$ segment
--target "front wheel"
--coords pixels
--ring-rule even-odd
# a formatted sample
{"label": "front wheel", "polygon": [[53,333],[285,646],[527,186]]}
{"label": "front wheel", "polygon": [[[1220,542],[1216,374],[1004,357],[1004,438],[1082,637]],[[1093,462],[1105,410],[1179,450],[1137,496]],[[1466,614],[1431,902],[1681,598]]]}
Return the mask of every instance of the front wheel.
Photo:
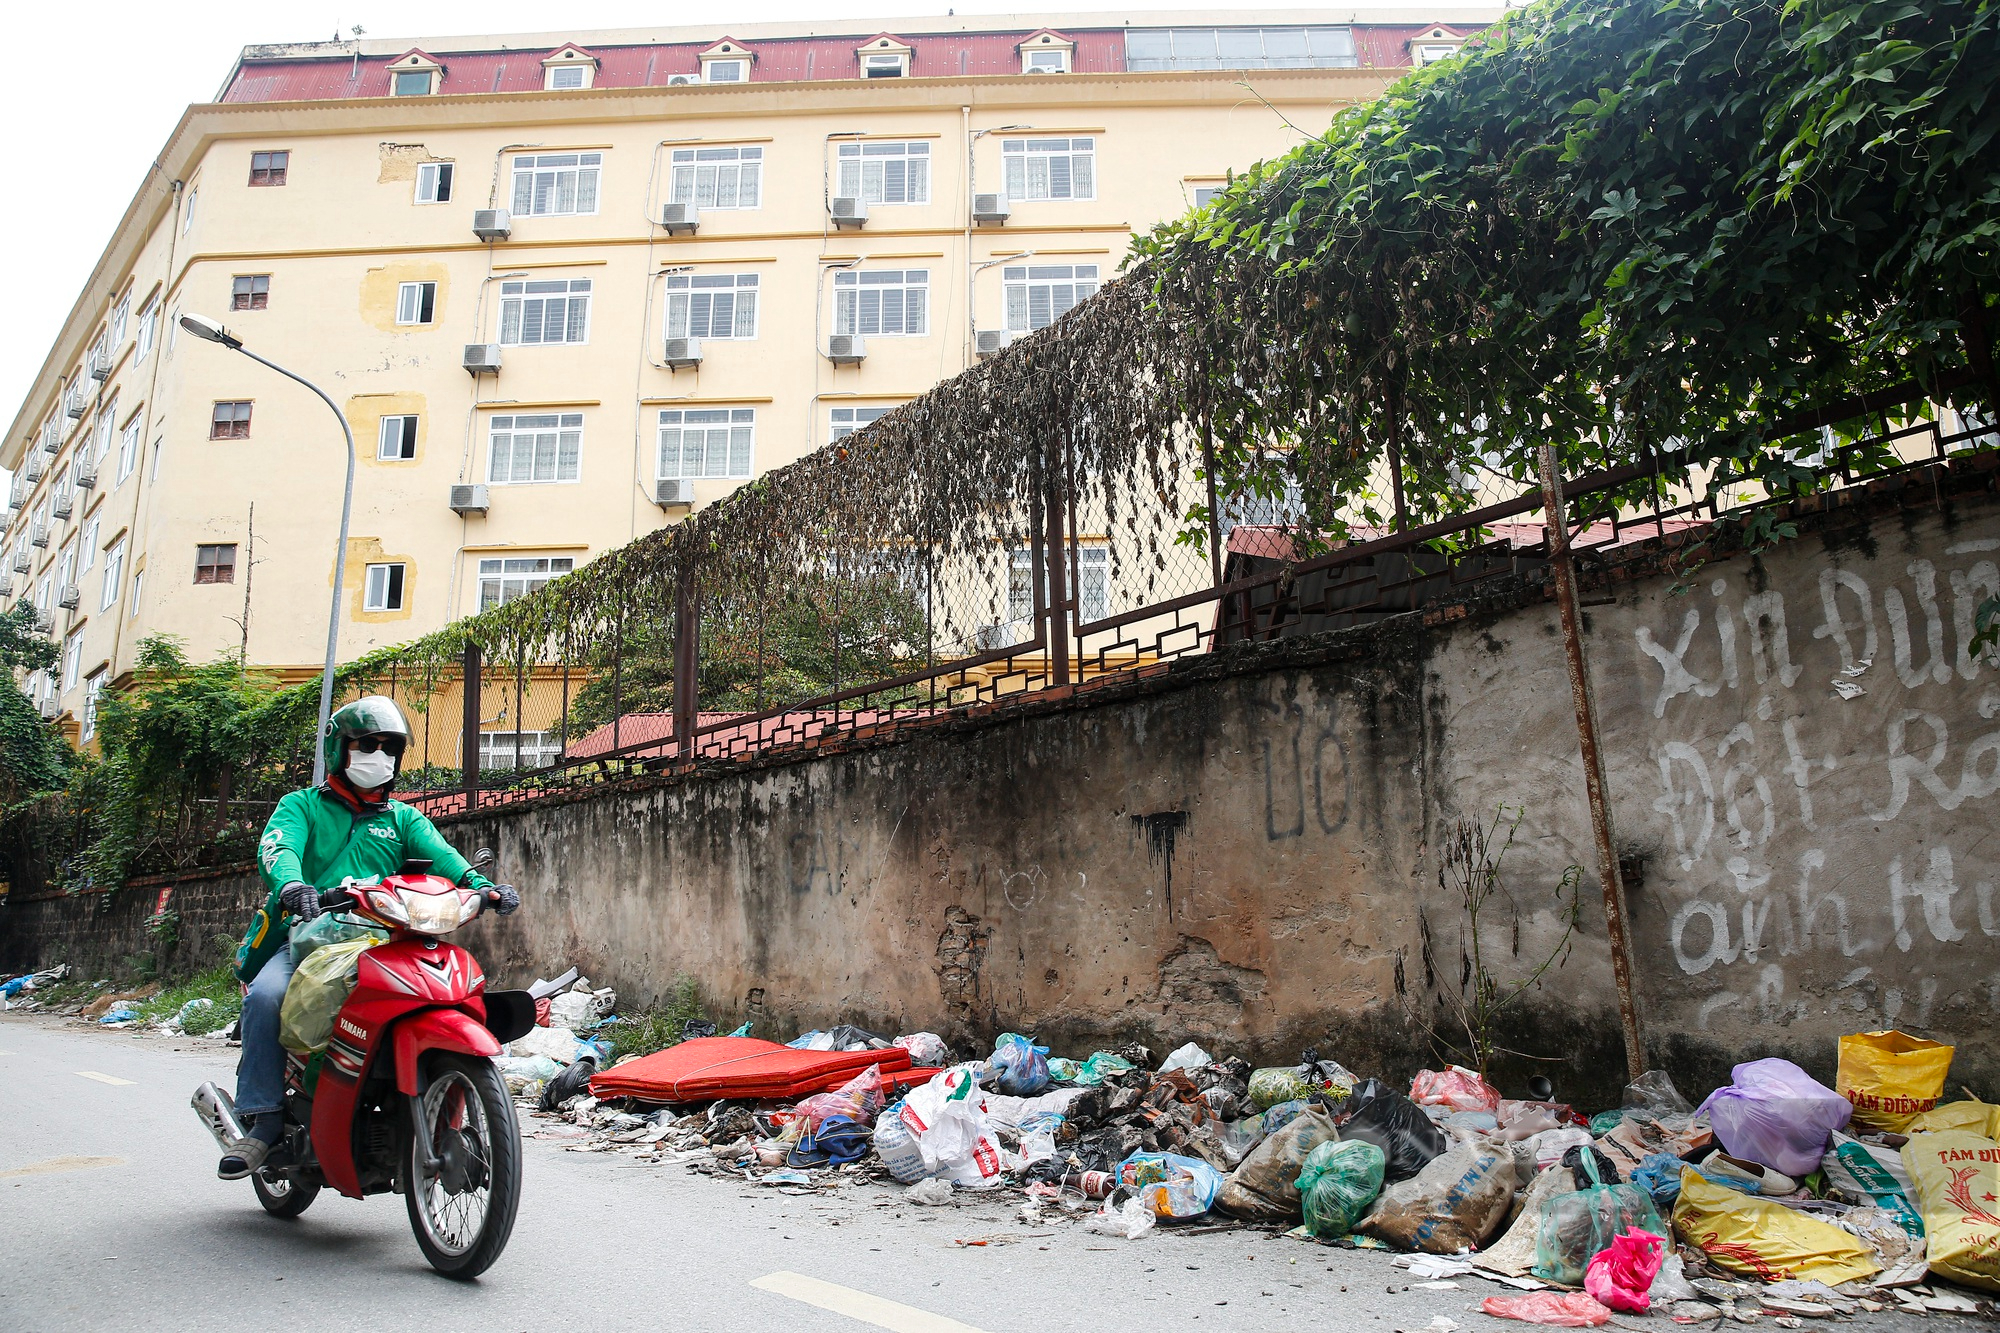
{"label": "front wheel", "polygon": [[311,1205],[321,1188],[318,1183],[302,1182],[283,1176],[276,1176],[262,1169],[252,1174],[253,1190],[261,1206],[273,1216],[284,1218],[298,1217]]}
{"label": "front wheel", "polygon": [[[499,1073],[488,1059],[441,1053],[432,1056],[428,1064],[429,1081],[417,1099],[417,1132],[407,1136],[403,1165],[407,1208],[415,1237],[428,1262],[444,1275],[467,1280],[485,1271],[505,1249],[515,1218],[521,1178],[521,1149],[514,1107]],[[426,1167],[422,1147],[427,1142],[432,1164]]]}

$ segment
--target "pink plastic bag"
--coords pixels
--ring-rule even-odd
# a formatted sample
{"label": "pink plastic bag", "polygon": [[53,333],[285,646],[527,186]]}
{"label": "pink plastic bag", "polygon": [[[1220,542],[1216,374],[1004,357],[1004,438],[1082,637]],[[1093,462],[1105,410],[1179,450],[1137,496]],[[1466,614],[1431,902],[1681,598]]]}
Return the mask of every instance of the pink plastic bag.
{"label": "pink plastic bag", "polygon": [[802,1101],[794,1109],[794,1115],[807,1121],[810,1128],[815,1131],[824,1120],[833,1116],[847,1116],[863,1126],[871,1125],[884,1104],[880,1066],[871,1066],[836,1091],[817,1094]]}
{"label": "pink plastic bag", "polygon": [[1603,1326],[1611,1317],[1611,1311],[1590,1295],[1582,1293],[1537,1292],[1521,1296],[1484,1298],[1480,1308],[1486,1314],[1540,1325],[1574,1327]]}
{"label": "pink plastic bag", "polygon": [[1648,1292],[1664,1261],[1664,1238],[1634,1227],[1613,1239],[1611,1245],[1590,1260],[1584,1282],[1586,1292],[1611,1310],[1644,1313],[1650,1304]]}
{"label": "pink plastic bag", "polygon": [[1497,1112],[1501,1099],[1498,1090],[1489,1085],[1474,1071],[1453,1064],[1445,1072],[1422,1070],[1413,1081],[1410,1099],[1420,1105],[1446,1106],[1455,1111]]}

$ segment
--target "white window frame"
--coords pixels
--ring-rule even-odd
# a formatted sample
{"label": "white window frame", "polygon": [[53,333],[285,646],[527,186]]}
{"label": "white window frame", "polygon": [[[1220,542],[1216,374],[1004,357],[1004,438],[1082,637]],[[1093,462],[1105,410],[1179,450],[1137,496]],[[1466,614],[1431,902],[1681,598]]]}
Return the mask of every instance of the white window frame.
{"label": "white window frame", "polygon": [[[754,476],[756,409],[747,407],[661,408],[657,419],[656,450],[656,474],[659,480],[745,480]],[[690,447],[700,452],[696,468],[688,468]],[[689,444],[688,434],[698,432],[701,438],[698,444]]]}
{"label": "white window frame", "polygon": [[[1027,264],[1003,268],[1003,303],[1005,326],[1010,333],[1023,334],[1047,327],[1097,291],[1099,266],[1095,264]],[[1038,323],[1036,298],[1040,296],[1042,317]]]}
{"label": "white window frame", "polygon": [[560,732],[551,731],[481,731],[479,735],[478,763],[482,771],[510,771],[516,768],[517,741],[522,771],[547,767],[555,763],[561,756]]}
{"label": "white window frame", "polygon": [[66,693],[80,684],[83,647],[83,629],[79,627],[71,632],[65,639],[62,657],[62,677],[59,693]]}
{"label": "white window frame", "polygon": [[[1105,544],[1081,541],[1075,549],[1076,559],[1074,573],[1078,603],[1077,614],[1079,623],[1093,623],[1110,615],[1109,550]],[[1023,546],[1009,548],[1008,615],[1009,622],[1023,621],[1032,616],[1034,596],[1032,550]]]}
{"label": "white window frame", "polygon": [[144,570],[139,570],[134,572],[131,585],[131,599],[128,614],[131,618],[136,618],[139,612],[141,591],[142,591]]}
{"label": "white window frame", "polygon": [[1095,136],[1026,137],[1003,140],[1002,162],[1005,191],[1010,201],[1090,201],[1095,199]]}
{"label": "white window frame", "polygon": [[79,542],[80,562],[77,571],[79,576],[93,568],[101,536],[101,515],[93,515],[85,522]]}
{"label": "white window frame", "polygon": [[139,454],[142,426],[140,415],[136,413],[121,434],[116,482],[121,483],[129,477],[136,468]]}
{"label": "white window frame", "polygon": [[399,282],[395,322],[399,326],[428,326],[436,322],[436,303],[438,283],[433,280]]}
{"label": "white window frame", "polygon": [[480,558],[477,565],[478,610],[482,612],[531,593],[553,580],[574,572],[575,558],[564,556],[501,556]]}
{"label": "white window frame", "polygon": [[1193,208],[1197,210],[1206,208],[1221,191],[1226,188],[1226,184],[1212,184],[1190,183],[1192,187]]}
{"label": "white window frame", "polygon": [[84,696],[80,719],[80,741],[88,743],[96,734],[97,712],[103,688],[108,675],[108,667],[101,667],[84,677]]}
{"label": "white window frame", "polygon": [[[437,71],[433,69],[407,69],[391,71],[390,95],[397,97],[429,96],[435,94],[437,87]],[[402,82],[405,78],[414,78],[420,76],[426,81],[421,91],[413,90],[405,91]]]}
{"label": "white window frame", "polygon": [[598,213],[603,155],[602,151],[516,155],[511,159],[512,213],[514,217],[587,216]]}
{"label": "white window frame", "polygon": [[[1071,72],[1073,51],[1066,47],[1049,46],[1045,47],[1024,47],[1021,52],[1022,74],[1046,73],[1066,74]],[[1053,66],[1044,62],[1053,57]]]}
{"label": "white window frame", "polygon": [[[590,306],[594,288],[592,279],[523,279],[502,282],[499,343],[509,346],[583,345],[588,343]],[[547,337],[547,315],[553,303],[563,304],[562,338]],[[528,327],[528,311],[532,307],[537,310],[536,337],[531,341],[522,338]]]}
{"label": "white window frame", "polygon": [[[667,282],[665,338],[695,337],[705,340],[752,340],[756,338],[759,297],[759,275],[752,273],[695,273],[668,275]],[[727,309],[727,331],[715,332],[722,310]]]}
{"label": "white window frame", "polygon": [[493,485],[572,484],[580,481],[583,414],[575,413],[513,413],[497,415],[488,420],[489,463],[486,480]]}
{"label": "white window frame", "polygon": [[96,425],[93,441],[93,454],[101,472],[103,462],[109,456],[112,438],[115,433],[115,422],[117,414],[117,397],[115,392],[102,411]]}
{"label": "white window frame", "polygon": [[1440,62],[1459,54],[1463,44],[1461,40],[1415,40],[1410,45],[1413,66],[1420,67]]}
{"label": "white window frame", "polygon": [[416,454],[419,415],[414,413],[387,414],[379,419],[377,462],[410,462],[415,460]]}
{"label": "white window frame", "polygon": [[860,53],[860,74],[863,79],[909,77],[911,53],[903,51],[875,51]]}
{"label": "white window frame", "polygon": [[675,148],[670,159],[669,202],[694,204],[704,210],[727,211],[752,211],[761,207],[763,152],[762,146],[714,144]]}
{"label": "white window frame", "polygon": [[[1128,29],[1125,60],[1127,73],[1190,70],[1250,70],[1276,68],[1354,68],[1360,64],[1352,27],[1342,23],[1251,25],[1186,23],[1163,28]],[[1222,54],[1225,32],[1230,46],[1246,48],[1253,33],[1259,53],[1253,57],[1242,49]],[[1278,38],[1278,53],[1271,52],[1273,35]],[[1161,37],[1165,39],[1163,54],[1159,49]]]}
{"label": "white window frame", "polygon": [[929,270],[844,269],[835,273],[834,334],[839,335],[861,335],[871,337],[917,337],[928,336]]}
{"label": "white window frame", "polygon": [[565,62],[546,66],[544,90],[576,90],[587,89],[592,86],[591,65],[586,62]]}
{"label": "white window frame", "polygon": [[418,164],[415,191],[415,203],[419,205],[450,203],[455,175],[455,161],[430,161]]}
{"label": "white window frame", "polygon": [[848,404],[834,406],[829,409],[828,443],[832,443],[847,437],[893,411],[902,404],[892,403],[887,405],[871,406]]}
{"label": "white window frame", "polygon": [[199,191],[198,186],[189,190],[185,207],[183,213],[183,235],[187,234],[194,220]]}
{"label": "white window frame", "polygon": [[116,605],[124,573],[126,538],[120,537],[106,552],[99,611],[109,610]]}
{"label": "white window frame", "polygon": [[157,301],[151,301],[140,313],[139,322],[135,336],[135,365],[143,362],[151,352],[156,340],[159,305]]}
{"label": "white window frame", "polygon": [[74,585],[78,571],[76,565],[76,543],[73,539],[64,543],[59,551],[55,569],[55,580],[59,588]]}
{"label": "white window frame", "polygon": [[[362,611],[372,613],[401,611],[407,609],[407,562],[382,562],[366,564],[364,570]],[[389,601],[393,592],[393,604]]]}
{"label": "white window frame", "polygon": [[131,298],[129,292],[114,305],[110,320],[110,345],[114,348],[123,344],[129,324]]}
{"label": "white window frame", "polygon": [[[709,84],[736,84],[748,82],[748,57],[733,55],[701,59],[702,81]],[[733,76],[718,77],[717,71],[725,68],[736,70]]]}
{"label": "white window frame", "polygon": [[865,140],[843,142],[838,146],[834,195],[845,198],[860,198],[870,205],[920,205],[930,203],[931,143],[920,140]]}

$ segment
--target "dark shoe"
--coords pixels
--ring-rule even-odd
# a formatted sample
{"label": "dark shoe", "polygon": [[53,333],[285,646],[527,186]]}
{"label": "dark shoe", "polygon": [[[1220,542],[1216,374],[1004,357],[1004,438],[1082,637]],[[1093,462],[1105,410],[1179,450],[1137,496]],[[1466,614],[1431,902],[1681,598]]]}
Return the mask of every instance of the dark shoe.
{"label": "dark shoe", "polygon": [[246,1137],[232,1143],[229,1149],[218,1165],[217,1178],[224,1180],[236,1180],[248,1177],[262,1166],[270,1150],[269,1146],[256,1138]]}

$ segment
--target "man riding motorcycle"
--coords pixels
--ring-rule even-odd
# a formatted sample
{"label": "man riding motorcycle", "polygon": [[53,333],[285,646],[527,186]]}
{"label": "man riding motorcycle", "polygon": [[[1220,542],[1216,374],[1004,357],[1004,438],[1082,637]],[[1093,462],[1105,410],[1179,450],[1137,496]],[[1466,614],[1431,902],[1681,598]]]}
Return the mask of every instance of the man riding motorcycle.
{"label": "man riding motorcycle", "polygon": [[378,694],[354,701],[333,712],[321,741],[327,777],[321,785],[292,792],[278,803],[259,842],[259,867],[269,891],[236,953],[236,973],[247,986],[240,1026],[242,1044],[235,1104],[248,1133],[230,1144],[217,1170],[220,1179],[242,1179],[259,1169],[280,1136],[285,1054],[279,1039],[279,1010],[294,969],[289,944],[291,925],[312,920],[322,911],[318,886],[335,887],[345,878],[365,879],[397,873],[407,860],[429,860],[433,873],[485,893],[499,915],[510,915],[521,902],[513,886],[492,883],[473,869],[420,811],[388,797],[411,733],[395,702]]}

